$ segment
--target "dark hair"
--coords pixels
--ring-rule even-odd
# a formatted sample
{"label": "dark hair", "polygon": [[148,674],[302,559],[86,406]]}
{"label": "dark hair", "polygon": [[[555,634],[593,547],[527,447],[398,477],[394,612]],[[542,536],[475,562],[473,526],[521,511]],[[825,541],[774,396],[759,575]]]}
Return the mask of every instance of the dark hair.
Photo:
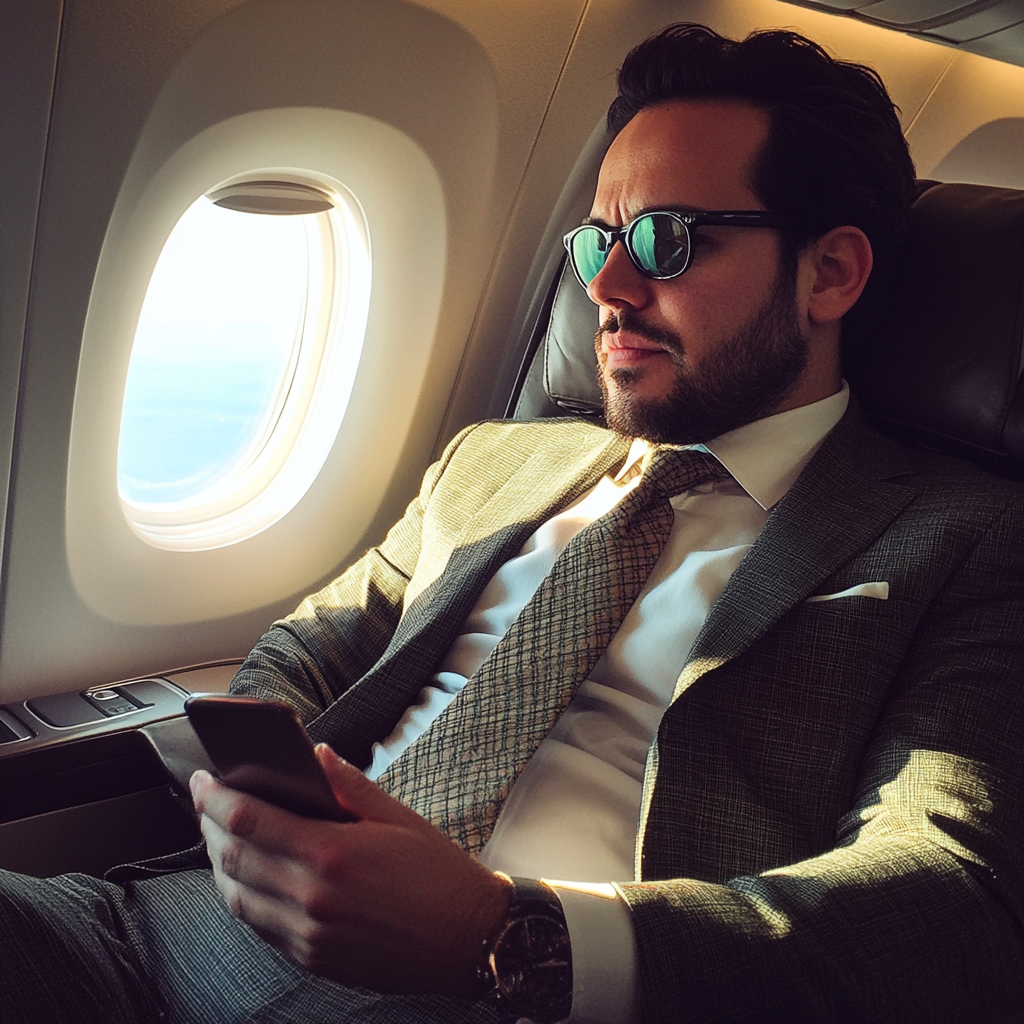
{"label": "dark hair", "polygon": [[871,243],[876,263],[872,280],[859,307],[870,305],[884,288],[914,194],[914,168],[893,103],[877,73],[864,65],[832,59],[819,45],[791,31],[756,31],[741,41],[730,40],[703,26],[681,22],[660,31],[630,51],[618,75],[618,94],[608,111],[608,128],[617,134],[639,110],[677,99],[733,99],[747,102],[768,114],[770,131],[753,167],[750,187],[768,210],[798,218],[821,229],[782,232],[783,267],[793,272],[799,252],[811,241],[833,227],[848,224],[862,228]]}

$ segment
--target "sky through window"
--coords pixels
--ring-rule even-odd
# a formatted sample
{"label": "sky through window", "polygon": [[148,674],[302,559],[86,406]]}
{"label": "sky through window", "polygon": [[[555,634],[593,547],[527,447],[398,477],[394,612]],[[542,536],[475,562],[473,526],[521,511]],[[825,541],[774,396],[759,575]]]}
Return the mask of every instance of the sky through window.
{"label": "sky through window", "polygon": [[314,217],[257,215],[222,209],[202,196],[186,211],[170,235],[155,267],[138,323],[125,390],[118,451],[118,487],[123,498],[137,504],[163,504],[187,501],[255,457],[270,428],[283,389],[287,388],[306,309],[309,255],[305,220]]}

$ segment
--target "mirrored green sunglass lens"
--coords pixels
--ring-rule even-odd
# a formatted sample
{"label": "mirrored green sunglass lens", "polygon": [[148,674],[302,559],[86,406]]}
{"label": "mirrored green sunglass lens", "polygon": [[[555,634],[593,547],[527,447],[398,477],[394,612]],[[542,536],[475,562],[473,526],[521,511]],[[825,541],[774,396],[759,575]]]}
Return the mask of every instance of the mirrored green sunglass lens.
{"label": "mirrored green sunglass lens", "polygon": [[573,260],[579,274],[587,284],[597,275],[603,266],[607,256],[607,242],[601,232],[596,229],[584,229],[573,236],[571,243]]}
{"label": "mirrored green sunglass lens", "polygon": [[689,243],[685,226],[675,218],[662,214],[652,214],[639,218],[634,224],[630,233],[630,245],[636,259],[646,272],[656,277],[670,277],[680,272],[686,264],[689,253]]}

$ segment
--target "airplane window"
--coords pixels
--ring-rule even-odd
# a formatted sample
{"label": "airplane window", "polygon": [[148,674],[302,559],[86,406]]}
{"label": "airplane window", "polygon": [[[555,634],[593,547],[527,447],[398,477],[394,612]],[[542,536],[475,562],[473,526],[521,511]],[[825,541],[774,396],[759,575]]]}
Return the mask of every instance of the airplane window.
{"label": "airplane window", "polygon": [[165,246],[150,283],[135,337],[125,393],[120,434],[118,480],[122,497],[137,504],[188,501],[263,448],[277,408],[290,383],[295,333],[305,308],[305,286],[308,273],[307,223],[317,217],[257,217],[224,209],[202,196],[182,217]]}
{"label": "airplane window", "polygon": [[323,465],[341,423],[362,345],[370,287],[370,253],[365,222],[355,200],[300,183],[256,180],[226,185],[201,196],[186,210],[167,239],[151,277],[135,335],[122,406],[117,476],[122,509],[135,532],[159,548],[202,550],[242,541],[279,520],[302,497]]}

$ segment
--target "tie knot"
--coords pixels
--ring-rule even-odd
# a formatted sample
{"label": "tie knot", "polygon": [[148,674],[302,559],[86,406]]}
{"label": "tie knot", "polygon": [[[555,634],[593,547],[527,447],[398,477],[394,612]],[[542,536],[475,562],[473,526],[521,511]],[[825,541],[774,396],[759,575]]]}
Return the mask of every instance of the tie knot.
{"label": "tie knot", "polygon": [[657,448],[651,451],[645,461],[641,486],[665,498],[669,498],[703,483],[726,478],[731,474],[712,454],[691,449]]}

